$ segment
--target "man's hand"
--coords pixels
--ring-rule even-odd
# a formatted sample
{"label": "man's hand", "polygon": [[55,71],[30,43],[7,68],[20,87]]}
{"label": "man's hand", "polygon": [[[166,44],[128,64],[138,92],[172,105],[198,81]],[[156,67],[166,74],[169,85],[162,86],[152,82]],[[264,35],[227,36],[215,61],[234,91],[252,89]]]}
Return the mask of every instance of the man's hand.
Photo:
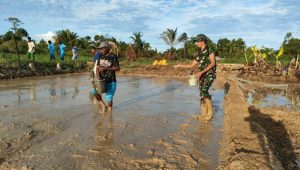
{"label": "man's hand", "polygon": [[99,72],[106,70],[106,68],[104,67],[99,67],[98,65],[97,70]]}
{"label": "man's hand", "polygon": [[203,72],[199,72],[195,75],[197,78],[201,78],[203,74]]}

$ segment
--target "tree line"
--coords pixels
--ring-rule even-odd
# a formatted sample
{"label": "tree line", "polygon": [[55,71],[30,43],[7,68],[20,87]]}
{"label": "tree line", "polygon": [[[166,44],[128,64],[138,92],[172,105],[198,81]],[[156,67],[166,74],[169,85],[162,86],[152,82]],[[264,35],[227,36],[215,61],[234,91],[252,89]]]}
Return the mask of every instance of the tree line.
{"label": "tree line", "polygon": [[[186,33],[179,34],[177,30],[168,28],[167,30],[163,31],[160,37],[170,48],[163,52],[159,52],[151,47],[151,44],[143,40],[143,34],[140,32],[135,32],[129,37],[132,41],[132,43],[127,43],[123,41],[119,41],[114,37],[106,35],[96,35],[93,37],[88,36],[82,37],[78,36],[78,34],[68,29],[56,31],[56,34],[54,44],[58,44],[59,41],[63,42],[67,47],[67,51],[71,51],[71,49],[74,45],[78,47],[81,55],[90,55],[90,46],[98,46],[103,41],[107,41],[111,43],[119,57],[123,57],[129,60],[133,60],[144,57],[151,58],[183,59],[185,58],[190,59],[192,58],[197,49],[191,39]],[[233,62],[246,59],[251,61],[254,57],[252,46],[246,46],[246,42],[241,38],[234,39],[220,38],[216,43],[209,39],[209,45],[213,47],[216,51],[217,56]],[[15,48],[15,44],[18,43],[18,50],[22,53],[26,53],[27,49],[27,43],[26,39],[29,35],[27,31],[18,24],[4,34],[0,36],[0,52],[5,53],[17,53],[17,49]],[[283,58],[289,60],[299,58],[300,52],[300,39],[292,36],[292,33],[288,32],[285,36],[281,45],[284,49]],[[265,54],[266,60],[274,61],[280,49],[269,48],[264,46],[259,49],[261,53]],[[38,42],[36,42],[36,48],[35,53],[40,54],[48,54],[47,42],[42,39]],[[175,48],[175,44],[181,44],[181,47]]]}

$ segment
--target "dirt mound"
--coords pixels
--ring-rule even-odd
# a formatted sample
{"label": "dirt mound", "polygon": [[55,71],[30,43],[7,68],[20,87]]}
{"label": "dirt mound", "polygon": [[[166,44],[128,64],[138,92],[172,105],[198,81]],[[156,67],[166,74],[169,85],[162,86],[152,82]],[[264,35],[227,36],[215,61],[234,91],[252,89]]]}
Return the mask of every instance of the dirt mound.
{"label": "dirt mound", "polygon": [[278,68],[272,65],[265,63],[261,64],[259,64],[244,66],[241,70],[238,76],[239,77],[251,80],[270,82],[295,82],[299,82],[300,80],[300,72],[299,70],[291,69],[287,70],[282,68]]}
{"label": "dirt mound", "polygon": [[281,169],[299,169],[299,161],[300,156],[299,149],[300,145],[299,136],[300,129],[298,125],[300,122],[300,118],[298,113],[290,112],[284,109],[273,108],[263,109],[260,110],[247,104],[244,94],[235,82],[230,82],[228,93],[225,98],[224,105],[224,110],[225,114],[224,123],[223,146],[220,152],[221,161],[219,165],[219,169]]}

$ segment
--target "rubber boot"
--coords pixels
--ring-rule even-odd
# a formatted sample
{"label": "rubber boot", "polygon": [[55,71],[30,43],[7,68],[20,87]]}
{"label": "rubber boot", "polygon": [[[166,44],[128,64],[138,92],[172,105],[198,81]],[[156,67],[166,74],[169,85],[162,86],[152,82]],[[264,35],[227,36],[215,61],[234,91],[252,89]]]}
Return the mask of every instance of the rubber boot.
{"label": "rubber boot", "polygon": [[206,102],[203,97],[200,101],[201,116],[202,117],[206,117],[207,113],[207,107]]}
{"label": "rubber boot", "polygon": [[213,110],[213,103],[211,98],[206,98],[205,101],[207,109],[207,113],[205,117],[205,120],[208,121],[212,120],[213,118],[214,111]]}

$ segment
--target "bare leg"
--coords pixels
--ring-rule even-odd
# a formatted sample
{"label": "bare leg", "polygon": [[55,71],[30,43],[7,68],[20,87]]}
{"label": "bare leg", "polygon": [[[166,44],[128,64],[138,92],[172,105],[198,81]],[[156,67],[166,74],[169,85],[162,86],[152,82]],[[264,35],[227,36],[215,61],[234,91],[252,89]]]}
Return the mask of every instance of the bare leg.
{"label": "bare leg", "polygon": [[102,98],[100,94],[96,94],[95,96],[96,98],[100,103],[102,108],[102,112],[105,112],[107,108],[107,106],[103,100],[102,99]]}
{"label": "bare leg", "polygon": [[113,102],[114,101],[112,101],[108,103],[108,108],[110,112],[112,112]]}

